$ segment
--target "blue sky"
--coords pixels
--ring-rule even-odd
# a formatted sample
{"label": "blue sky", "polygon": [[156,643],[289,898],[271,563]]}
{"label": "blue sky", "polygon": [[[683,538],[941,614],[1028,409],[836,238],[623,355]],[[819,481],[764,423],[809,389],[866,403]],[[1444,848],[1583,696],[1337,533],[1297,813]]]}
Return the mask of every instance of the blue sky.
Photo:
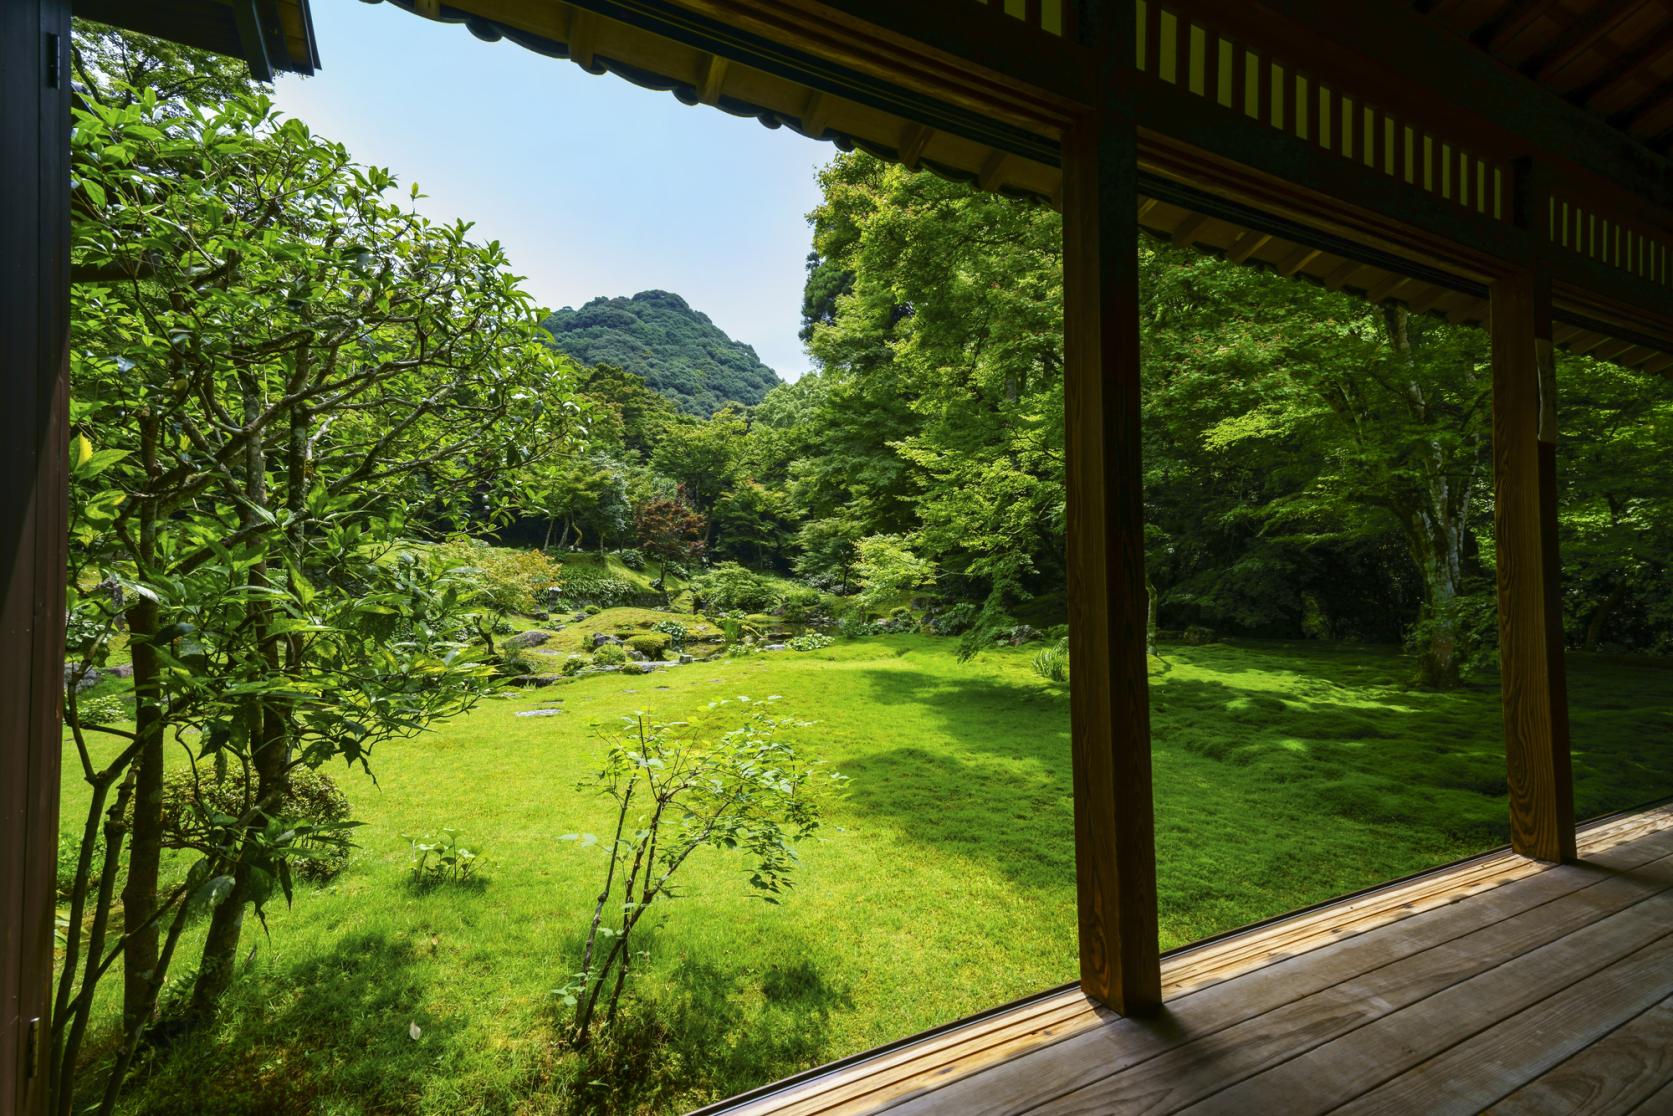
{"label": "blue sky", "polygon": [[507,42],[483,43],[461,26],[432,23],[387,4],[327,0],[312,7],[323,69],[314,78],[281,77],[275,90],[279,107],[348,147],[360,162],[382,165],[429,196],[420,205],[431,218],[472,220],[481,239],[500,239],[537,299],[553,308],[653,288],[677,292],[789,380],[809,364],[797,335],[804,262],[811,241],[805,215],[818,201],[814,170],[835,153],[831,146],[637,87],[612,75],[592,76],[568,61],[545,58]]}

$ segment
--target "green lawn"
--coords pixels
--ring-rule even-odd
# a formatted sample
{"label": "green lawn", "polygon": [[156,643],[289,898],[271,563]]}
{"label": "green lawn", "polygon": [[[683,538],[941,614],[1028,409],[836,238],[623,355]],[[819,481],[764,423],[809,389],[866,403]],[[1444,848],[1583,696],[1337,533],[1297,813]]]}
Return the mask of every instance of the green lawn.
{"label": "green lawn", "polygon": [[[132,1112],[533,1113],[582,1109],[677,1110],[1072,979],[1076,965],[1067,693],[1031,673],[1032,647],[992,652],[959,664],[952,640],[902,636],[698,663],[644,676],[601,675],[489,702],[471,715],[373,757],[378,781],[338,771],[365,826],[347,872],[270,915],[271,938],[252,929],[231,1007],[217,1030],[162,1051],[132,1094]],[[1504,774],[1495,688],[1440,695],[1404,690],[1407,665],[1388,650],[1245,643],[1168,649],[1152,670],[1162,940],[1165,948],[1493,846],[1505,840]],[[557,1044],[550,990],[572,971],[603,860],[556,839],[565,832],[603,829],[607,811],[574,789],[598,756],[597,732],[637,709],[661,718],[703,718],[718,697],[777,695],[785,713],[815,721],[803,741],[852,779],[817,842],[804,846],[799,888],[777,909],[746,899],[736,862],[718,853],[688,868],[687,895],[656,916],[634,1015],[581,1066]],[[1570,664],[1579,805],[1583,817],[1673,793],[1673,671],[1575,655]],[[416,891],[409,885],[406,833],[452,825],[482,844],[486,859],[480,885]],[[81,787],[66,786],[66,828],[76,825]],[[556,717],[515,716],[544,706],[563,709]]]}

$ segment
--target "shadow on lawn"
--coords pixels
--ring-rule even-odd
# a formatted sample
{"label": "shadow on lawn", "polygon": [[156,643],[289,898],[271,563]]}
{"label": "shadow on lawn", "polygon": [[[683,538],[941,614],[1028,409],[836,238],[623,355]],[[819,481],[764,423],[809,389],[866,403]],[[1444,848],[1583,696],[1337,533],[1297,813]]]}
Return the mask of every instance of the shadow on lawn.
{"label": "shadow on lawn", "polygon": [[[1505,775],[1496,692],[1489,688],[1416,696],[1391,688],[1391,669],[1363,670],[1361,701],[1334,676],[1288,691],[1170,673],[1152,681],[1152,737],[1156,754],[1158,808],[1187,830],[1200,810],[1242,814],[1258,825],[1261,817],[1337,818],[1396,831],[1408,827],[1463,846],[1486,849],[1505,840]],[[906,669],[860,671],[870,705],[908,707],[933,714],[953,749],[913,741],[845,761],[852,803],[869,813],[890,819],[906,836],[947,853],[981,861],[1018,884],[1052,887],[1072,870],[1072,794],[1066,690],[984,675],[959,680]],[[1220,673],[1224,648],[1178,656],[1181,664]],[[1314,660],[1295,655],[1285,661],[1298,677]],[[1186,771],[1196,786],[1211,780],[1213,790],[1184,793]]]}
{"label": "shadow on lawn", "polygon": [[[358,1111],[407,1111],[449,1057],[456,1027],[451,1021],[431,1019],[422,1012],[425,986],[417,971],[420,959],[413,945],[380,932],[347,935],[325,952],[308,957],[277,978],[262,973],[241,973],[213,1030],[162,1051],[144,1081],[135,1081],[130,1095],[141,1102],[133,1111],[156,1114],[207,1111],[237,1116],[320,1111],[333,1098],[351,1098]],[[422,1030],[417,1040],[410,1031],[414,1023]]]}
{"label": "shadow on lawn", "polygon": [[599,1031],[568,1076],[565,1111],[580,1113],[618,1113],[684,1110],[739,1093],[829,1060],[831,1013],[852,1006],[848,992],[833,987],[813,963],[805,959],[772,966],[762,973],[742,973],[732,966],[688,958],[667,978],[666,987],[654,996],[629,996],[615,1022]]}

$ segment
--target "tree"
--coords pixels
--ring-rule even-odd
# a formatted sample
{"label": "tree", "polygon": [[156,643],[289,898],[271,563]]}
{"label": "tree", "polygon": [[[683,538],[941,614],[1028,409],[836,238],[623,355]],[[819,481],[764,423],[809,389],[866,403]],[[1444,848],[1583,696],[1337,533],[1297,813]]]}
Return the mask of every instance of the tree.
{"label": "tree", "polygon": [[[516,504],[520,468],[556,449],[575,415],[566,366],[541,341],[532,306],[496,246],[471,243],[466,226],[435,226],[390,196],[395,181],[249,95],[184,111],[146,91],[118,85],[85,88],[75,124],[73,427],[72,651],[84,667],[103,660],[117,624],[125,624],[133,656],[135,731],[82,724],[71,687],[67,713],[95,799],[83,833],[95,837],[104,796],[115,787],[118,800],[104,814],[107,868],[98,895],[88,893],[91,846],[84,844],[54,1022],[55,1106],[66,1112],[97,980],[119,955],[124,962],[125,1036],[102,1105],[108,1112],[150,1017],[187,917],[208,907],[210,924],[192,1001],[206,1015],[229,981],[244,913],[289,886],[288,860],[329,835],[300,832],[276,813],[290,769],[340,759],[365,765],[375,744],[470,707],[491,672],[467,651],[475,606],[468,586],[403,541],[424,524],[473,522]],[[250,813],[217,825],[224,843],[178,883],[160,878],[162,746],[166,733],[192,740],[199,759],[256,787]],[[94,767],[85,732],[114,733],[128,743],[112,765]],[[128,840],[121,936],[107,940],[123,840]]]}
{"label": "tree", "polygon": [[692,562],[701,557],[705,548],[706,524],[704,518],[677,500],[656,499],[640,505],[634,512],[634,532],[640,548],[645,554],[658,560],[661,565],[655,587],[665,595],[669,564]]}
{"label": "tree", "polygon": [[816,832],[821,812],[811,784],[819,766],[800,755],[788,734],[808,724],[770,716],[767,706],[741,698],[747,712],[738,728],[710,734],[693,733],[688,726],[648,722],[642,714],[628,719],[626,732],[607,738],[605,762],[596,776],[582,785],[614,800],[617,809],[613,837],[602,843],[592,834],[567,834],[563,839],[601,848],[608,860],[584,944],[580,970],[569,984],[555,991],[575,1012],[572,1039],[577,1046],[587,1043],[605,987],[611,986],[604,1016],[613,1022],[631,966],[633,934],[653,904],[676,895],[671,880],[699,848],[741,851],[747,858],[750,893],[775,906],[794,882],[795,842]]}

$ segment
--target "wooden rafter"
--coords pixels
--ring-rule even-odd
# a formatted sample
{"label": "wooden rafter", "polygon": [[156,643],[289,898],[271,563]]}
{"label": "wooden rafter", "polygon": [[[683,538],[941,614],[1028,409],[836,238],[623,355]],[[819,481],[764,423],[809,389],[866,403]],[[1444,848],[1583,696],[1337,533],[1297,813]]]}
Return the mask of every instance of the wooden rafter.
{"label": "wooden rafter", "polygon": [[1294,277],[1323,255],[1321,250],[1304,246],[1300,246],[1285,261],[1278,265],[1277,270],[1279,274],[1287,278]]}
{"label": "wooden rafter", "polygon": [[1617,2],[1599,5],[1558,36],[1550,47],[1523,69],[1538,81],[1549,81],[1569,65],[1583,56],[1627,20],[1635,17],[1651,0],[1617,0]]}
{"label": "wooden rafter", "polygon": [[595,64],[594,46],[598,24],[598,17],[588,9],[576,8],[571,18],[567,34],[567,42],[570,58],[583,68],[591,70]]}
{"label": "wooden rafter", "polygon": [[728,62],[726,58],[712,54],[705,54],[696,88],[699,102],[708,105],[716,105],[723,89]]}
{"label": "wooden rafter", "polygon": [[1205,215],[1193,213],[1188,215],[1174,229],[1171,238],[1174,244],[1184,247],[1194,246],[1200,233],[1211,218]]}
{"label": "wooden rafter", "polygon": [[1478,44],[1495,53],[1504,49],[1539,20],[1558,6],[1558,0],[1526,0],[1521,3],[1512,5],[1503,15],[1485,25],[1472,37]]}
{"label": "wooden rafter", "polygon": [[928,144],[935,134],[933,129],[921,124],[907,123],[898,147],[900,162],[909,169],[916,170]]}
{"label": "wooden rafter", "polygon": [[1007,169],[1012,158],[1007,152],[995,149],[987,158],[978,172],[977,181],[978,188],[987,191],[997,190],[1004,182]]}
{"label": "wooden rafter", "polygon": [[1272,236],[1251,230],[1241,234],[1227,250],[1226,257],[1230,262],[1241,264],[1245,262],[1255,253],[1272,240]]}
{"label": "wooden rafter", "polygon": [[[1608,104],[1624,90],[1643,82],[1648,71],[1673,51],[1673,23],[1666,29],[1640,46],[1636,51],[1624,56],[1595,81],[1575,92],[1570,98],[1587,107],[1600,107]],[[1655,93],[1658,87],[1648,86],[1631,102],[1613,111],[1617,113],[1629,112]]]}

